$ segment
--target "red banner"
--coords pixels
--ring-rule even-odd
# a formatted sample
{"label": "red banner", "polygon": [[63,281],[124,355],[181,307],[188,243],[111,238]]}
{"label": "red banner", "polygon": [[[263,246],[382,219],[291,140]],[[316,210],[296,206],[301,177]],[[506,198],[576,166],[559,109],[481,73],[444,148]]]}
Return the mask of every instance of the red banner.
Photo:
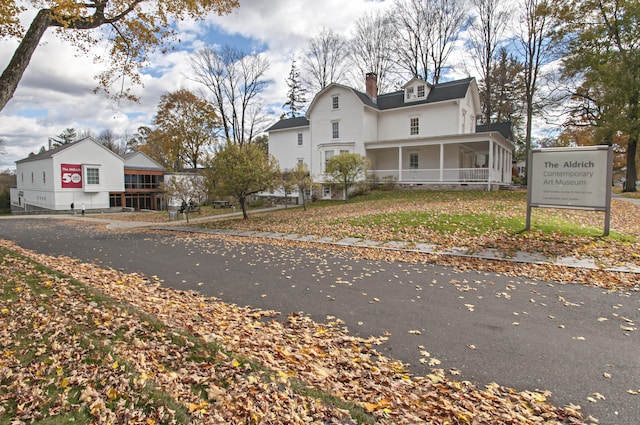
{"label": "red banner", "polygon": [[61,164],[61,174],[62,188],[82,188],[82,166],[79,164]]}

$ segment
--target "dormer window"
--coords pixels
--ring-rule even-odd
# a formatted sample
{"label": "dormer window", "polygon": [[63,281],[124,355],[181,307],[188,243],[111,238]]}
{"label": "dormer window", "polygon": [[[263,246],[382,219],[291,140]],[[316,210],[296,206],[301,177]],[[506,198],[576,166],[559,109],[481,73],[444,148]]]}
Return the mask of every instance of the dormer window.
{"label": "dormer window", "polygon": [[405,95],[407,100],[414,99],[415,99],[415,96],[414,87],[412,86],[406,88],[406,92]]}
{"label": "dormer window", "polygon": [[404,86],[404,90],[405,102],[424,101],[428,96],[430,88],[430,84],[417,77],[410,81]]}

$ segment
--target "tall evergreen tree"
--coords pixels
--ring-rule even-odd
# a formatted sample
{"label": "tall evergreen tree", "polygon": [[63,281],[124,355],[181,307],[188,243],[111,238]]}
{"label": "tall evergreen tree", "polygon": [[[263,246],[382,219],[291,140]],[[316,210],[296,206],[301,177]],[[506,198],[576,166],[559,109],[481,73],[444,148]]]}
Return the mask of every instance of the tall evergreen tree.
{"label": "tall evergreen tree", "polygon": [[53,143],[51,147],[57,147],[68,144],[74,142],[77,138],[77,132],[75,128],[66,128],[63,132],[56,136],[51,139]]}
{"label": "tall evergreen tree", "polygon": [[290,119],[300,115],[306,102],[305,96],[307,92],[303,86],[300,77],[300,73],[296,65],[296,61],[294,58],[292,61],[290,73],[286,81],[287,85],[289,89],[287,93],[287,100],[283,106],[284,108],[288,108],[288,113],[285,113]]}

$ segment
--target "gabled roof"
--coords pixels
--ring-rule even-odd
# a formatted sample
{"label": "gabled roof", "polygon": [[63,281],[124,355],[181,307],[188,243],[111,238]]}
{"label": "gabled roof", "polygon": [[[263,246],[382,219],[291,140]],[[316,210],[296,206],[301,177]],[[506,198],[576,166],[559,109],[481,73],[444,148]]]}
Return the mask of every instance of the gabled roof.
{"label": "gabled roof", "polygon": [[156,170],[163,171],[166,169],[163,167],[145,153],[140,151],[136,151],[121,155],[125,162],[125,169],[133,169]]}
{"label": "gabled roof", "polygon": [[72,148],[82,143],[91,142],[99,146],[106,151],[122,160],[120,156],[110,150],[90,136],[89,136],[82,139],[48,150],[28,157],[20,160],[16,161],[16,164],[34,161],[51,158],[61,152],[67,149]]}
{"label": "gabled roof", "polygon": [[[339,87],[349,90],[366,106],[381,111],[404,107],[434,103],[464,98],[466,96],[470,86],[476,80],[473,77],[442,83],[434,85],[428,84],[431,88],[427,96],[424,100],[405,102],[404,91],[401,90],[390,93],[378,95],[376,102],[367,94],[347,86],[335,83],[331,84],[317,94],[309,107],[307,114],[311,111],[316,100],[319,96],[335,87]],[[271,131],[289,129],[297,127],[305,127],[309,125],[309,120],[305,117],[294,117],[296,118],[282,119],[277,122],[266,130],[267,132]]]}
{"label": "gabled roof", "polygon": [[484,124],[476,126],[476,132],[479,133],[493,131],[499,132],[504,137],[509,140],[513,140],[513,130],[511,120],[506,122],[496,123],[492,123],[488,126]]}
{"label": "gabled roof", "polygon": [[264,131],[271,131],[301,127],[309,126],[309,121],[306,117],[302,116],[300,117],[295,117],[286,119],[282,119]]}
{"label": "gabled roof", "polygon": [[45,159],[49,158],[58,153],[71,147],[75,142],[70,143],[66,144],[45,151],[34,155],[31,155],[26,158],[16,161],[16,164],[21,163]]}
{"label": "gabled roof", "polygon": [[465,78],[467,79],[458,80],[432,85],[427,96],[424,100],[405,102],[404,91],[398,91],[387,94],[379,95],[377,99],[377,109],[382,110],[386,110],[408,106],[425,104],[465,98],[473,78]]}

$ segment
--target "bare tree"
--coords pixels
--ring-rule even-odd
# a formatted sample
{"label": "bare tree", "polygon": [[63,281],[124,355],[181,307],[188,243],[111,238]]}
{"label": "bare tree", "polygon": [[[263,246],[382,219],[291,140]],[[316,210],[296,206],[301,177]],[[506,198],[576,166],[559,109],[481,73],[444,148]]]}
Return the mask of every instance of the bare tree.
{"label": "bare tree", "polygon": [[405,71],[412,77],[417,76],[437,84],[445,67],[463,26],[467,19],[466,7],[461,0],[437,0],[433,1],[417,0],[396,0],[393,18],[398,32],[394,49],[398,66]]}
{"label": "bare tree", "polygon": [[117,135],[110,129],[104,129],[97,137],[97,141],[110,150],[116,154],[121,155],[125,153],[125,145]]}
{"label": "bare tree", "polygon": [[271,82],[264,77],[269,65],[267,58],[259,54],[246,55],[233,47],[225,46],[218,50],[211,47],[202,48],[191,57],[191,67],[194,74],[193,80],[202,84],[221,121],[222,127],[226,140],[242,145],[250,142],[260,131],[256,128],[264,122],[261,103],[258,98]]}
{"label": "bare tree", "polygon": [[521,25],[518,42],[524,62],[525,120],[525,162],[528,162],[528,153],[531,148],[533,114],[542,110],[545,103],[538,95],[541,72],[541,68],[557,58],[558,38],[553,36],[560,23],[554,9],[548,0],[522,0],[520,23]]}
{"label": "bare tree", "polygon": [[377,74],[377,83],[379,91],[384,92],[389,90],[393,84],[390,77],[394,64],[393,58],[394,38],[397,33],[390,15],[379,13],[375,14],[366,14],[357,21],[355,30],[350,41],[351,52],[352,78],[355,86],[363,86],[365,81],[364,76],[371,72]]}
{"label": "bare tree", "polygon": [[462,0],[439,0],[426,3],[431,5],[432,12],[430,15],[434,20],[433,30],[428,34],[428,38],[430,45],[429,52],[433,66],[433,73],[431,80],[434,84],[438,83],[453,51],[462,29],[469,20],[467,9],[466,1]]}
{"label": "bare tree", "polygon": [[476,66],[482,77],[481,88],[481,100],[483,104],[484,124],[490,127],[492,114],[492,107],[491,103],[492,95],[492,90],[491,79],[495,58],[495,54],[500,43],[509,18],[508,10],[503,6],[504,0],[471,0],[472,8],[476,16],[469,29],[469,45],[471,53],[476,60]]}
{"label": "bare tree", "polygon": [[347,40],[331,30],[324,28],[317,36],[310,39],[301,59],[301,69],[303,72],[303,80],[309,91],[316,93],[320,91],[332,83],[342,83],[346,82],[346,74],[345,69],[349,55]]}
{"label": "bare tree", "polygon": [[400,68],[408,73],[410,77],[418,76],[426,80],[429,72],[429,56],[427,39],[432,21],[428,15],[427,6],[428,3],[421,0],[396,0],[393,16],[394,21],[399,31],[394,48],[397,63]]}

